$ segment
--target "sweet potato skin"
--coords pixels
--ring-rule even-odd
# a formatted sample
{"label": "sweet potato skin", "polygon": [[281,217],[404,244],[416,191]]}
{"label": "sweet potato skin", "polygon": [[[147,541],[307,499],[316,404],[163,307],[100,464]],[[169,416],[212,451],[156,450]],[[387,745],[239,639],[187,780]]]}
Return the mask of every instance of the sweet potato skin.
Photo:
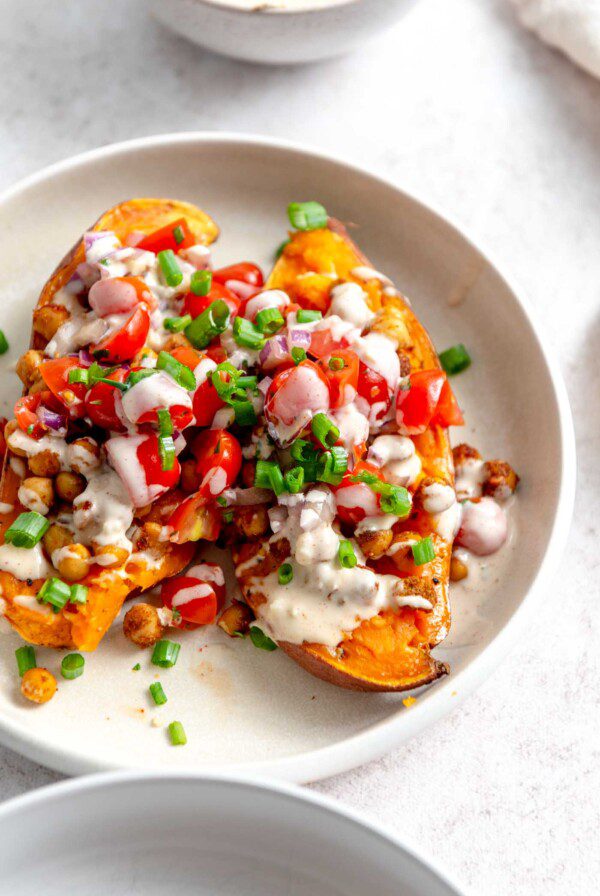
{"label": "sweet potato skin", "polygon": [[[0,572],[0,585],[5,617],[26,641],[39,645],[88,651],[95,650],[130,592],[146,590],[168,576],[175,575],[189,563],[194,553],[194,544],[166,545],[155,546],[151,567],[131,556],[123,574],[95,566],[81,583],[89,586],[87,603],[72,610],[65,608],[61,613],[42,614],[14,602],[16,595],[35,595],[44,581],[22,582],[7,572]],[[169,199],[139,198],[124,201],[103,214],[90,229],[95,231],[112,230],[122,239],[131,231],[150,233],[181,217],[185,217],[197,241],[208,245],[218,237],[218,228],[209,216],[191,204]],[[61,261],[42,289],[36,310],[51,303],[55,295],[71,278],[78,264],[84,260],[84,246],[81,238]],[[0,537],[24,509],[18,502],[17,494],[21,479],[8,464],[8,451],[3,462],[0,490],[0,501],[13,506],[13,510],[0,516]],[[41,334],[32,331],[31,348],[43,349],[47,341]]]}
{"label": "sweet potato skin", "polygon": [[[416,569],[409,557],[398,560],[395,571],[402,576],[420,575],[433,604],[431,613],[406,607],[396,613],[385,611],[363,623],[332,652],[322,645],[279,643],[282,649],[311,674],[339,687],[361,691],[403,691],[427,684],[448,673],[448,667],[431,657],[429,650],[446,637],[450,622],[448,588],[451,545],[433,532],[429,515],[415,508],[408,521],[396,524],[395,529],[416,531],[421,537],[431,535],[435,542],[436,558],[426,569]],[[338,281],[355,280],[366,291],[370,308],[379,315],[373,328],[396,338],[399,352],[410,359],[411,370],[428,369],[441,366],[428,335],[405,300],[400,295],[388,294],[378,280],[361,281],[351,273],[353,269],[371,264],[350,239],[344,227],[331,218],[326,229],[293,234],[269,277],[267,288],[284,290],[300,305],[326,311],[330,288]],[[413,439],[422,464],[421,478],[431,476],[453,485],[454,479],[452,458],[447,430],[435,426]],[[264,560],[252,569],[253,574],[265,575],[285,558],[277,544],[274,551],[263,546]],[[246,600],[255,611],[266,598],[251,588],[251,576],[242,576],[240,583]],[[236,553],[238,562],[243,562],[253,552],[249,545]]]}

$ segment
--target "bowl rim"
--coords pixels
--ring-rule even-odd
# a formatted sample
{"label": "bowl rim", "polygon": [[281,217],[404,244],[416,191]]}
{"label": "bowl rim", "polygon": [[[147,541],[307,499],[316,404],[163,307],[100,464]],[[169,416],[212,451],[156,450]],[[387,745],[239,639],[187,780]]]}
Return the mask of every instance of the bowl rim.
{"label": "bowl rim", "polygon": [[[246,133],[211,131],[191,131],[153,135],[105,145],[61,160],[27,176],[0,193],[0,213],[5,204],[34,187],[58,175],[121,154],[188,144],[228,144],[295,153],[344,168],[349,175],[365,176],[380,186],[397,193],[444,224],[490,267],[512,295],[526,319],[543,360],[556,403],[561,465],[557,472],[558,484],[556,509],[545,551],[531,584],[517,608],[497,634],[464,669],[437,683],[434,689],[428,689],[406,714],[399,709],[382,720],[340,741],[298,754],[223,767],[214,764],[210,772],[275,778],[302,783],[323,779],[351,769],[380,757],[432,724],[457,707],[489,676],[516,643],[541,602],[560,560],[569,534],[574,506],[576,478],[576,454],[573,422],[566,388],[562,376],[547,347],[544,331],[523,289],[506,278],[490,253],[471,238],[468,229],[457,225],[453,218],[431,203],[422,201],[390,180],[335,154],[289,140]],[[21,721],[0,717],[0,741],[28,758],[68,774],[85,774],[124,768],[108,761],[92,759],[83,751],[41,743]]]}
{"label": "bowl rim", "polygon": [[200,771],[170,770],[162,772],[141,770],[105,772],[82,776],[46,785],[15,796],[0,805],[0,831],[3,824],[9,824],[23,812],[46,806],[50,809],[53,801],[66,797],[71,800],[83,794],[111,788],[119,790],[124,784],[145,789],[169,785],[178,782],[184,782],[192,788],[213,785],[266,793],[292,804],[307,804],[336,820],[343,819],[361,831],[370,833],[406,856],[435,876],[458,896],[465,893],[464,887],[459,884],[456,874],[447,870],[436,857],[426,855],[422,847],[412,838],[389,829],[369,814],[358,810],[327,795],[281,780],[256,778],[250,775],[231,775],[224,773],[204,773]]}
{"label": "bowl rim", "polygon": [[287,15],[291,16],[305,14],[324,13],[332,9],[363,3],[365,0],[328,0],[327,5],[316,4],[310,0],[305,0],[306,5],[300,8],[279,8],[270,4],[276,0],[255,0],[255,6],[247,8],[234,5],[238,0],[190,0],[197,5],[225,11],[235,14],[259,16],[272,15],[282,16]]}

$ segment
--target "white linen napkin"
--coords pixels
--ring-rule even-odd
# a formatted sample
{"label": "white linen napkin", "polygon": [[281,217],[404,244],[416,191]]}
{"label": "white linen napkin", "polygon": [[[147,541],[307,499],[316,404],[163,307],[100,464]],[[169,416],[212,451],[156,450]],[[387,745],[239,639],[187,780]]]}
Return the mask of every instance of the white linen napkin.
{"label": "white linen napkin", "polygon": [[538,34],[543,40],[567,54],[571,59],[600,79],[600,0],[511,0],[523,24]]}

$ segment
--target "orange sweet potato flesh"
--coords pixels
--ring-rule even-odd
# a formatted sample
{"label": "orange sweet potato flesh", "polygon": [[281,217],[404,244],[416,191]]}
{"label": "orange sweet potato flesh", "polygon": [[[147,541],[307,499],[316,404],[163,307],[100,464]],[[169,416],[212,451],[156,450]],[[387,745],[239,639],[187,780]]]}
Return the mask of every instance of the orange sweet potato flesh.
{"label": "orange sweet potato flesh", "polygon": [[[13,601],[17,595],[35,595],[43,583],[41,579],[29,583],[21,581],[8,572],[0,572],[0,593],[4,602],[4,615],[24,639],[34,644],[90,651],[96,648],[130,593],[146,590],[166,577],[176,574],[190,562],[195,549],[194,543],[179,545],[167,543],[157,546],[153,563],[149,566],[132,558],[126,565],[124,574],[93,565],[82,583],[89,587],[87,602],[73,610],[66,608],[59,613],[40,613]],[[122,241],[132,231],[148,234],[184,216],[197,242],[208,245],[217,238],[219,231],[212,219],[198,208],[188,203],[163,198],[139,198],[125,201],[104,213],[90,230],[113,230]],[[70,280],[79,263],[85,260],[83,242],[81,238],[62,260],[42,289],[37,307],[51,303],[56,292]],[[8,466],[8,451],[3,466],[0,487],[0,501],[14,506],[10,513],[0,515],[0,539],[16,517],[24,510],[16,498],[21,478]],[[33,333],[31,345],[42,350],[46,342],[39,333]]]}
{"label": "orange sweet potato flesh", "polygon": [[[432,657],[429,650],[446,637],[450,622],[448,591],[451,545],[434,532],[429,515],[417,508],[408,521],[396,523],[393,532],[409,531],[432,537],[436,550],[436,558],[424,567],[416,568],[410,559],[397,559],[395,572],[403,577],[412,576],[434,606],[431,611],[403,607],[396,611],[386,610],[362,624],[346,637],[333,653],[323,645],[279,643],[282,649],[309,672],[330,683],[349,689],[365,691],[402,691],[429,683],[447,673],[447,667]],[[362,281],[351,273],[355,267],[371,265],[337,221],[330,219],[327,228],[293,234],[271,274],[266,287],[285,290],[300,306],[326,311],[332,286],[341,281],[356,281],[365,289],[372,310],[382,312],[374,327],[399,338],[400,350],[409,356],[412,370],[438,368],[439,360],[429,337],[407,303],[399,296],[386,294],[379,280]],[[421,477],[440,477],[453,484],[453,465],[447,430],[431,426],[423,435],[413,438],[423,466]],[[247,575],[239,582],[250,604],[256,611],[265,598],[250,587],[252,577]],[[252,566],[253,574],[269,572],[285,557],[285,549],[274,564]],[[257,549],[247,546],[237,553],[240,560],[246,559]],[[389,572],[395,558],[386,558]]]}

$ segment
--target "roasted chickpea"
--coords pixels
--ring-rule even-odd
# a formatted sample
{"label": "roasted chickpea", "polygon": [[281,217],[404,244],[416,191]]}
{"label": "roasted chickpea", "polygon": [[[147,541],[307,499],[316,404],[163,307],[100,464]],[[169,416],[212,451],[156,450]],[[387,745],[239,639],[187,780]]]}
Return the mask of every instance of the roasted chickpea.
{"label": "roasted chickpea", "polygon": [[53,337],[61,325],[65,323],[70,317],[70,313],[64,306],[52,304],[47,304],[35,310],[33,314],[33,330],[49,341]]}
{"label": "roasted chickpea", "polygon": [[73,533],[65,527],[56,523],[52,523],[42,538],[43,546],[50,557],[56,549],[57,550],[73,543]]}
{"label": "roasted chickpea", "polygon": [[45,390],[47,387],[43,379],[40,377],[39,379],[35,380],[28,390],[28,395],[33,395]]}
{"label": "roasted chickpea", "polygon": [[21,692],[26,699],[38,704],[43,704],[49,701],[55,694],[57,687],[57,682],[53,675],[46,669],[42,667],[38,667],[27,670],[24,674],[21,680]]}
{"label": "roasted chickpea", "polygon": [[380,332],[397,342],[398,346],[404,348],[409,348],[412,344],[412,340],[405,319],[405,311],[395,303],[390,303],[385,305],[379,312],[371,328],[373,332]]}
{"label": "roasted chickpea", "polygon": [[113,568],[121,566],[126,562],[130,555],[129,551],[122,547],[115,545],[97,545],[92,541],[92,546],[94,550],[94,561],[105,568]]}
{"label": "roasted chickpea", "polygon": [[391,529],[385,530],[362,531],[356,535],[356,539],[365,556],[371,558],[378,558],[385,554],[392,542],[393,538],[393,533]]}
{"label": "roasted chickpea", "polygon": [[4,430],[4,438],[12,453],[20,457],[28,457],[25,451],[12,445],[10,441],[12,434],[18,431],[21,431],[15,419],[12,419],[6,424]]}
{"label": "roasted chickpea", "polygon": [[240,536],[249,539],[253,539],[263,536],[269,530],[269,524],[267,510],[264,505],[250,505],[236,508],[234,512],[233,524]]}
{"label": "roasted chickpea", "polygon": [[468,568],[466,564],[453,554],[451,558],[450,569],[450,580],[454,582],[462,580],[468,576]]}
{"label": "roasted chickpea", "polygon": [[90,557],[90,552],[83,544],[75,543],[62,547],[56,560],[56,567],[62,578],[70,582],[74,582],[79,581],[87,575],[89,569]]}
{"label": "roasted chickpea", "polygon": [[59,455],[50,449],[46,449],[28,458],[28,464],[32,473],[37,476],[48,477],[56,476],[59,472],[61,467],[61,463]]}
{"label": "roasted chickpea", "polygon": [[177,348],[182,347],[189,347],[190,343],[186,336],[182,333],[177,333],[179,334],[174,334],[169,337],[164,344],[163,349],[168,352],[172,351]]}
{"label": "roasted chickpea", "polygon": [[230,637],[235,637],[237,633],[245,634],[248,631],[250,624],[254,619],[254,615],[250,607],[243,603],[236,600],[233,600],[231,605],[224,610],[217,621],[217,625],[223,629]]}
{"label": "roasted chickpea", "polygon": [[196,467],[196,460],[189,458],[181,463],[181,471],[180,486],[186,493],[190,494],[196,492],[200,485],[200,477],[197,472]]}
{"label": "roasted chickpea", "polygon": [[485,478],[482,487],[483,494],[494,498],[499,501],[506,500],[515,492],[519,481],[519,477],[508,463],[500,460],[490,460],[485,463],[484,468]]}
{"label": "roasted chickpea", "polygon": [[61,472],[56,475],[55,484],[57,495],[66,502],[71,503],[85,490],[86,485],[86,481],[84,477],[77,473],[69,472]]}
{"label": "roasted chickpea", "polygon": [[473,459],[478,460],[482,458],[478,450],[465,443],[461,443],[453,448],[453,459],[455,467],[460,467],[467,460]]}
{"label": "roasted chickpea", "polygon": [[74,440],[68,447],[68,456],[69,464],[73,472],[84,475],[96,469],[100,464],[100,449],[96,441],[88,436]]}
{"label": "roasted chickpea", "polygon": [[125,637],[142,649],[152,646],[163,636],[164,628],[160,621],[157,609],[150,604],[140,603],[131,607],[127,612],[123,621],[123,629]]}
{"label": "roasted chickpea", "polygon": [[41,379],[40,369],[40,365],[43,359],[42,352],[31,349],[24,353],[18,361],[15,369],[17,374],[23,383],[28,389],[37,381]]}
{"label": "roasted chickpea", "polygon": [[18,493],[19,501],[27,508],[43,514],[47,513],[54,500],[54,496],[53,479],[45,477],[27,477],[22,482]]}
{"label": "roasted chickpea", "polygon": [[150,521],[143,524],[141,528],[142,535],[148,547],[152,547],[161,543],[161,538],[163,531],[163,526],[159,523]]}

